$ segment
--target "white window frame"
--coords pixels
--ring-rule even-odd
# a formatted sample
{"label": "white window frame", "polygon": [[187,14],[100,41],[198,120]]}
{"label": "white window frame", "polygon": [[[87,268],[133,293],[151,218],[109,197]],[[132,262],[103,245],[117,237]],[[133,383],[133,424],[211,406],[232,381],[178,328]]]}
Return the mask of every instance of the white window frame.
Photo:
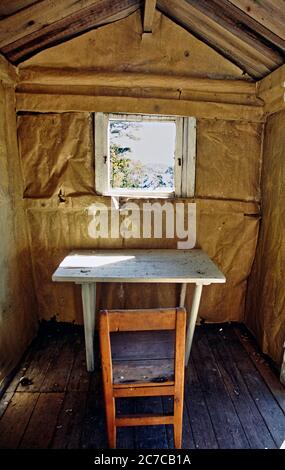
{"label": "white window frame", "polygon": [[[195,191],[196,144],[196,119],[192,117],[166,116],[158,115],[123,114],[115,113],[117,114],[97,112],[94,119],[95,129],[95,188],[97,194],[107,196],[120,196],[141,198],[142,197],[194,197]],[[146,121],[171,121],[176,123],[176,139],[174,169],[174,183],[175,191],[169,191],[157,190],[149,191],[137,189],[133,190],[125,188],[119,189],[113,189],[110,185],[110,166],[109,143],[109,119],[126,120],[139,122]]]}

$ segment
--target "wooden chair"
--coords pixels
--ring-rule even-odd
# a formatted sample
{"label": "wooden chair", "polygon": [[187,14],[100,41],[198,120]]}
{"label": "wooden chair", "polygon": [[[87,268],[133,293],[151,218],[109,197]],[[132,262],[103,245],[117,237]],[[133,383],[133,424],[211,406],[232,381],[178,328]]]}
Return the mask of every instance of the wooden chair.
{"label": "wooden chair", "polygon": [[[186,315],[185,309],[178,308],[174,309],[128,310],[104,310],[100,312],[100,343],[106,414],[109,448],[116,448],[116,428],[122,426],[132,426],[170,424],[174,425],[174,440],[175,448],[181,448],[183,407]],[[123,397],[140,397],[143,396],[174,396],[173,414],[169,416],[164,414],[116,416],[115,399]]]}

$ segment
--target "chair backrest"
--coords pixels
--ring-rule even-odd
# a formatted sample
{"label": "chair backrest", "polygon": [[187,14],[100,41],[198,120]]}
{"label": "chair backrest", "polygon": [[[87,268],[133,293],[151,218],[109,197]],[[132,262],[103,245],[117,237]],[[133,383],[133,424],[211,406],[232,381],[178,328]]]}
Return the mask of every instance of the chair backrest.
{"label": "chair backrest", "polygon": [[106,326],[109,332],[124,331],[137,331],[160,330],[173,330],[177,328],[178,317],[185,316],[185,309],[179,308],[174,308],[172,309],[151,309],[117,310],[105,310],[101,311],[101,317],[107,316],[108,320]]}
{"label": "chair backrest", "polygon": [[101,354],[103,361],[103,368],[109,377],[108,381],[112,381],[112,363],[111,348],[110,333],[114,332],[131,331],[169,330],[175,330],[175,376],[178,368],[184,367],[185,346],[186,312],[184,308],[174,308],[172,309],[114,310],[102,310],[100,313],[100,342]]}

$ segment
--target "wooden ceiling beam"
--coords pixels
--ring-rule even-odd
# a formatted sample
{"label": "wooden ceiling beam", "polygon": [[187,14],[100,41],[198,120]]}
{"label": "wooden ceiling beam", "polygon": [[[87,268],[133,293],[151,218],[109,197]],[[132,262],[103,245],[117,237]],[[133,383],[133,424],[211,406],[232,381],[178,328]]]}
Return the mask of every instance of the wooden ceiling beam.
{"label": "wooden ceiling beam", "polygon": [[[216,50],[229,60],[233,62],[254,78],[260,78],[266,75],[279,66],[282,62],[282,57],[278,59],[274,52],[271,58],[259,50],[261,46],[255,47],[253,42],[245,42],[244,36],[242,39],[224,26],[203,11],[198,6],[200,2],[192,0],[157,0],[157,8],[180,25]],[[205,4],[210,2],[201,2]],[[196,3],[194,7],[192,3]]]}
{"label": "wooden ceiling beam", "polygon": [[281,38],[273,32],[258,22],[242,10],[238,8],[229,0],[213,0],[218,9],[223,11],[229,16],[236,21],[236,27],[245,31],[249,34],[258,39],[262,42],[276,47],[277,49],[285,54],[285,40]]}
{"label": "wooden ceiling beam", "polygon": [[[245,14],[234,6],[227,0],[211,0],[211,3],[207,0],[187,0],[191,5],[211,18],[218,24],[237,37],[250,47],[254,48],[264,56],[264,63],[270,66],[276,67],[276,65],[280,65],[284,62],[285,54],[285,41],[284,41],[273,34],[269,35],[275,37],[284,52],[277,50],[273,44],[257,33],[258,28],[260,28],[259,22],[258,24],[249,16]],[[266,34],[266,28],[263,27],[263,34]],[[251,26],[247,24],[251,21]]]}
{"label": "wooden ceiling beam", "polygon": [[264,0],[260,1],[254,0],[229,0],[231,3],[244,12],[249,16],[281,38],[285,41],[285,14],[284,1],[276,0]]}
{"label": "wooden ceiling beam", "polygon": [[131,82],[132,87],[153,88],[173,88],[181,90],[183,89],[198,92],[229,94],[234,93],[255,96],[256,92],[255,83],[242,80],[228,80],[169,75],[150,74],[134,72],[103,72],[94,70],[84,71],[79,71],[75,69],[63,69],[43,67],[30,67],[19,70],[20,81],[19,86],[26,85],[63,86],[88,86],[92,87],[96,86],[125,87],[129,87]]}
{"label": "wooden ceiling beam", "polygon": [[53,23],[77,12],[83,8],[93,5],[94,6],[99,3],[98,0],[81,0],[77,2],[73,0],[63,0],[56,2],[52,0],[44,0],[20,11],[6,18],[1,20],[0,39],[0,47],[16,41]]}
{"label": "wooden ceiling beam", "polygon": [[[263,77],[284,63],[285,53],[285,14],[278,0],[263,0],[259,2],[251,0],[186,0],[145,0],[144,4],[143,27],[144,36],[150,36],[153,28],[153,21],[156,8],[180,25],[213,48],[253,77],[257,79]],[[16,64],[25,60],[36,53],[48,47],[61,43],[93,28],[124,18],[135,11],[143,5],[143,0],[62,0],[58,2],[51,0],[34,1],[31,5],[16,12],[0,21],[0,50],[12,62]]]}
{"label": "wooden ceiling beam", "polygon": [[156,6],[156,0],[145,0],[144,8],[144,12],[143,29],[144,33],[152,33],[153,23]]}
{"label": "wooden ceiling beam", "polygon": [[15,13],[35,3],[41,1],[39,0],[5,0],[7,1],[2,0],[1,2],[0,0],[0,19],[10,16]]}
{"label": "wooden ceiling beam", "polygon": [[[141,0],[89,0],[90,6],[80,9],[81,1],[75,2],[71,1],[77,9],[75,13],[66,16],[64,12],[64,17],[55,22],[51,23],[43,22],[41,29],[35,31],[29,34],[28,29],[25,36],[21,35],[21,38],[11,43],[11,35],[10,38],[10,43],[0,49],[12,63],[18,63],[23,61],[38,52],[46,48],[65,41],[73,37],[96,27],[113,22],[126,17],[138,9],[141,5]],[[61,5],[67,3],[65,1],[55,2]],[[40,2],[45,4],[47,0]],[[69,11],[72,11],[72,4]],[[11,17],[19,15],[21,12]],[[36,3],[34,7],[39,6]],[[6,21],[10,18],[0,21]],[[51,19],[51,13],[49,17]]]}
{"label": "wooden ceiling beam", "polygon": [[139,98],[119,96],[100,96],[88,95],[56,94],[40,93],[40,94],[16,92],[16,107],[17,111],[33,112],[102,112],[142,114],[178,115],[185,116],[196,116],[197,118],[231,120],[258,122],[264,122],[263,106],[251,106],[245,105],[175,99]]}

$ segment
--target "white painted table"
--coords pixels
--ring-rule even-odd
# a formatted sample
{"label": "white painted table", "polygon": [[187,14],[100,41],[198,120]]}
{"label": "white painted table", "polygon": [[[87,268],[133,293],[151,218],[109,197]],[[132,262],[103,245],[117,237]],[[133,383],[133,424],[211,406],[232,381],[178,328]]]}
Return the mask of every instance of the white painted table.
{"label": "white painted table", "polygon": [[195,290],[190,314],[187,327],[186,348],[186,365],[188,363],[203,286],[215,283],[225,283],[226,279],[206,253],[199,249],[185,250],[138,250],[115,250],[75,251],[70,253],[62,262],[52,276],[52,280],[58,282],[70,282],[81,284],[82,294],[84,325],[86,350],[87,368],[88,372],[94,370],[94,339],[96,300],[96,282],[159,283],[181,283],[180,306],[184,307],[187,283],[195,283]]}

